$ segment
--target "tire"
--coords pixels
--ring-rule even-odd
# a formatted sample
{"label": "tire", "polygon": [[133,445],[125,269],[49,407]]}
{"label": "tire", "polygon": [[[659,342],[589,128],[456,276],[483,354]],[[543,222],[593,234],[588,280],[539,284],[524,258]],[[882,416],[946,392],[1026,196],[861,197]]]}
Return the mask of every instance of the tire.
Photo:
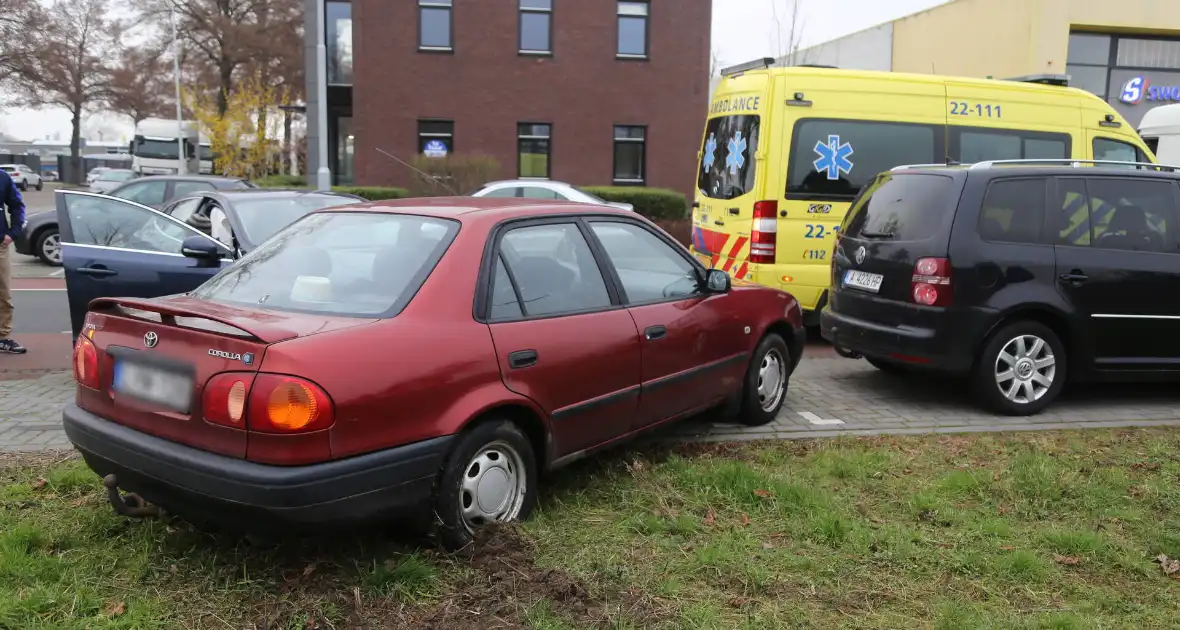
{"label": "tire", "polygon": [[38,232],[33,247],[33,253],[43,262],[52,266],[62,266],[60,237],[59,230],[55,227],[49,227]]}
{"label": "tire", "polygon": [[864,357],[868,363],[877,369],[885,373],[899,375],[908,374],[912,371],[905,366],[883,360],[868,357]]}
{"label": "tire", "polygon": [[[789,382],[791,368],[789,351],[782,337],[777,334],[771,333],[764,337],[757,346],[749,365],[743,386],[741,408],[736,418],[737,422],[749,426],[762,426],[774,420],[785,401]],[[777,377],[777,383],[770,382]]]}
{"label": "tire", "polygon": [[[509,522],[527,519],[536,502],[537,482],[537,465],[531,442],[517,426],[509,421],[497,418],[480,423],[461,433],[436,483],[432,504],[436,537],[445,549],[453,551],[463,548],[472,542],[475,527],[492,521]],[[482,490],[489,505],[483,505],[478,496]],[[472,508],[465,517],[464,509],[468,504]],[[487,476],[490,471],[497,471],[494,476]]]}
{"label": "tire", "polygon": [[39,179],[37,184],[35,188],[36,191],[42,191],[44,187],[44,179],[42,178],[43,179]]}
{"label": "tire", "polygon": [[1036,321],[1017,321],[996,331],[986,342],[972,375],[972,384],[976,397],[984,407],[1001,414],[1013,416],[1025,416],[1037,414],[1050,405],[1060,393],[1066,381],[1067,356],[1064,346],[1052,329]]}
{"label": "tire", "polygon": [[18,187],[22,192],[27,192],[28,188],[28,184],[27,179],[23,180],[22,180]]}

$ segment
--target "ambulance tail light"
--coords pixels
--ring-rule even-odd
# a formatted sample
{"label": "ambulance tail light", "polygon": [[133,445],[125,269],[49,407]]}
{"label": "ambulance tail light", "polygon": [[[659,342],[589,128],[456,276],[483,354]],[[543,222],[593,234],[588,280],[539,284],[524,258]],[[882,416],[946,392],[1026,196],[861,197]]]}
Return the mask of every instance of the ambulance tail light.
{"label": "ambulance tail light", "polygon": [[778,217],[778,202],[774,200],[756,201],[753,210],[753,220],[751,232],[749,262],[757,264],[774,264],[776,257]]}

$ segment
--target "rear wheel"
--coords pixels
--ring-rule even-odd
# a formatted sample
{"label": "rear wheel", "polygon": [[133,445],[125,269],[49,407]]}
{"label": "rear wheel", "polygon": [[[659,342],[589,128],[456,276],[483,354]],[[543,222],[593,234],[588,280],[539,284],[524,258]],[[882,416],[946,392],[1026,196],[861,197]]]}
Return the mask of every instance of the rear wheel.
{"label": "rear wheel", "polygon": [[38,191],[42,191],[44,187],[44,179],[42,178],[40,179],[39,179],[37,184],[35,188]]}
{"label": "rear wheel", "polygon": [[27,179],[23,179],[18,185],[18,188],[23,192],[27,191],[28,189],[28,184]]}
{"label": "rear wheel", "polygon": [[39,232],[34,242],[33,252],[40,259],[47,264],[55,266],[62,266],[62,251],[59,230],[56,228],[52,227],[43,230]]}
{"label": "rear wheel", "polygon": [[509,522],[527,519],[536,501],[537,469],[534,451],[529,440],[516,425],[506,420],[494,419],[477,425],[461,434],[436,484],[433,505],[437,535],[442,546],[450,550],[456,550],[468,545],[479,527],[495,522]]}
{"label": "rear wheel", "polygon": [[973,385],[977,396],[983,405],[1004,415],[1023,416],[1037,414],[1054,401],[1064,387],[1066,376],[1066,352],[1059,338],[1049,327],[1035,321],[1022,321],[1007,325],[991,336],[985,345],[973,374]]}
{"label": "rear wheel", "polygon": [[738,422],[750,426],[759,426],[774,421],[786,398],[791,367],[789,351],[782,337],[772,332],[762,339],[754,353],[746,375],[742,396],[741,410],[737,417]]}

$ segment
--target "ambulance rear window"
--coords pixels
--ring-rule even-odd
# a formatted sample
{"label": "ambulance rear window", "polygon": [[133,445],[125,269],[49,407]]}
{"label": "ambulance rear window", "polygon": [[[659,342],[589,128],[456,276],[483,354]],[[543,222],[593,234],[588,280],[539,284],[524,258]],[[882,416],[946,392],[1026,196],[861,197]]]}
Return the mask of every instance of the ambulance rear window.
{"label": "ambulance rear window", "polygon": [[942,126],[876,121],[819,119],[802,119],[794,127],[788,166],[788,181],[786,193],[788,199],[849,201],[878,174],[900,165],[943,162],[945,153],[945,131]]}
{"label": "ambulance rear window", "polygon": [[707,121],[701,160],[698,166],[698,188],[707,198],[727,200],[739,197],[754,190],[757,166],[755,157],[759,139],[760,117],[756,115],[735,115],[713,118]]}

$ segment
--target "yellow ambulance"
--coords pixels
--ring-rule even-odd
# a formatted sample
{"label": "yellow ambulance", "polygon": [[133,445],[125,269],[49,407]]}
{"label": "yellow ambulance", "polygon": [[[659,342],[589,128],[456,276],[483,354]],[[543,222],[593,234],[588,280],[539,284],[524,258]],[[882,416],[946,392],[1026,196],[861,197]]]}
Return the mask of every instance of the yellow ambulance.
{"label": "yellow ambulance", "polygon": [[830,278],[830,259],[840,224],[855,194],[878,173],[900,165],[964,163],[1008,159],[1081,159],[1155,163],[1155,159],[1135,130],[1103,100],[1085,91],[1067,87],[1068,77],[1048,75],[996,80],[846,70],[824,67],[773,67],[771,58],[725,69],[710,105],[698,159],[697,190],[693,205],[692,251],[705,265],[726,270],[734,278],[790,291],[803,306],[807,323],[814,324],[826,302]]}

